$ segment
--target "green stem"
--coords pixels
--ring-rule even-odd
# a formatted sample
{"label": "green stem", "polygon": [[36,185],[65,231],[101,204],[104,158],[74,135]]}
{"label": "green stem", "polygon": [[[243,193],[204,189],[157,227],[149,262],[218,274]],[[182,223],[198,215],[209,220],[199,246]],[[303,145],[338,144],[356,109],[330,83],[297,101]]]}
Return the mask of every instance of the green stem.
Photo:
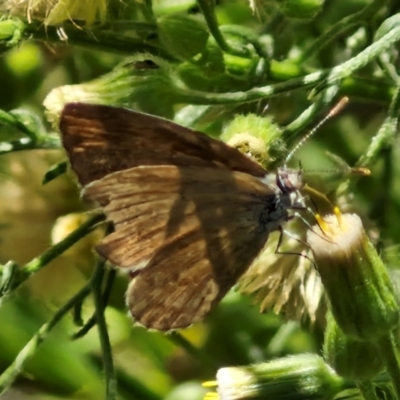
{"label": "green stem", "polygon": [[370,381],[360,381],[356,382],[356,384],[361,393],[364,400],[379,400],[379,398],[376,394],[373,383],[369,380]]}
{"label": "green stem", "polygon": [[[396,88],[391,100],[387,116],[383,122],[377,134],[373,137],[366,153],[362,155],[356,163],[356,167],[370,167],[375,163],[380,155],[384,154],[385,150],[392,145],[394,139],[397,134],[397,130],[400,112],[400,83]],[[340,196],[340,194],[348,191],[350,184],[353,180],[349,179],[338,188],[337,195]],[[380,219],[382,217],[381,203],[377,201],[387,198],[384,193],[380,193],[379,199],[376,200],[380,207],[377,211]],[[390,167],[387,162],[391,161],[386,158],[385,167]],[[391,178],[390,174],[385,174],[386,179]],[[388,190],[391,188],[389,184],[384,187]],[[385,172],[389,172],[389,168],[385,168]]]}
{"label": "green stem", "polygon": [[0,375],[0,395],[6,391],[12,384],[21,372],[23,369],[26,363],[35,353],[39,346],[47,337],[53,328],[70,309],[73,308],[76,303],[80,302],[90,294],[91,283],[88,283],[75,295],[60,308],[49,322],[43,325],[39,330],[24,347],[19,353],[12,364]]}
{"label": "green stem", "polygon": [[8,142],[0,142],[0,155],[18,151],[38,149],[60,149],[61,145],[59,139],[54,139],[50,137],[46,140],[38,141],[27,138],[23,138],[15,140]]}
{"label": "green stem", "polygon": [[397,353],[396,340],[392,332],[385,336],[384,336],[377,342],[377,346],[381,357],[386,366],[386,370],[391,379],[391,381],[397,400],[400,400],[400,367],[399,358]]}
{"label": "green stem", "polygon": [[264,61],[270,61],[271,56],[259,40],[260,39],[259,35],[255,32],[245,28],[242,30],[240,26],[234,25],[223,25],[219,27],[222,34],[227,34],[240,39],[244,43],[248,43],[252,45],[257,55],[264,59]]}
{"label": "green stem", "polygon": [[379,55],[379,61],[381,64],[382,69],[386,72],[386,75],[392,79],[396,84],[400,84],[400,79],[398,73],[397,75],[396,66],[392,64],[389,58],[387,53],[386,53]]}
{"label": "green stem", "polygon": [[37,117],[24,110],[16,110],[9,112],[0,109],[0,125],[2,125],[16,129],[28,137],[23,138],[10,142],[0,142],[0,154],[7,153],[11,151],[30,149],[38,148],[45,149],[57,149],[61,147],[58,135],[45,133],[41,125],[37,120]]}
{"label": "green stem", "polygon": [[[114,269],[109,271],[106,283],[102,296],[103,296],[103,304],[107,304],[109,299],[116,274],[116,269],[115,271]],[[92,328],[96,325],[97,320],[96,318],[96,314],[95,314],[87,320],[87,321],[81,329],[74,334],[72,335],[72,339],[75,340],[80,338],[86,335],[90,330]]]}
{"label": "green stem", "polygon": [[31,132],[33,131],[26,125],[16,116],[9,112],[0,109],[0,124],[3,125],[16,128],[17,129],[26,135],[33,141],[37,141],[37,136],[35,132]]}
{"label": "green stem", "polygon": [[[200,105],[206,104],[211,105],[222,105],[233,104],[257,101],[262,99],[275,97],[281,94],[296,90],[311,88],[317,84],[324,81],[328,74],[328,71],[321,73],[315,73],[308,75],[305,77],[295,78],[288,81],[272,85],[251,89],[247,91],[224,93],[214,93],[197,91],[186,89],[177,89],[181,102],[186,103]],[[305,78],[309,78],[309,80],[305,80]]]}
{"label": "green stem", "polygon": [[[27,279],[33,274],[37,272],[46,265],[60,255],[74,244],[93,230],[98,223],[102,222],[105,218],[103,214],[95,214],[64,239],[47,250],[38,257],[35,258],[31,261],[20,268],[17,273],[18,276],[14,278],[8,290],[1,293],[3,296],[9,294],[16,289]],[[0,266],[0,275],[3,275],[3,269],[5,268]]]}
{"label": "green stem", "polygon": [[291,79],[289,81],[257,88],[254,88],[244,92],[220,93],[210,93],[176,88],[176,92],[180,97],[181,102],[193,104],[232,104],[256,101],[265,98],[270,98],[291,91],[316,87],[323,85],[319,90],[332,85],[338,85],[340,81],[367,64],[391,46],[400,39],[400,26],[396,26],[379,40],[375,42],[351,59],[333,68],[312,73],[303,77]]}
{"label": "green stem", "polygon": [[83,304],[82,302],[75,304],[73,311],[73,323],[77,326],[81,326],[84,324],[82,316],[82,312]]}
{"label": "green stem", "polygon": [[328,45],[336,39],[342,36],[351,29],[362,24],[367,20],[375,16],[378,11],[387,3],[387,0],[374,0],[368,4],[360,11],[345,17],[340,21],[331,26],[330,29],[323,34],[302,53],[299,61],[304,61],[312,55],[318,52]]}
{"label": "green stem", "polygon": [[324,95],[319,97],[316,102],[311,105],[297,118],[284,128],[282,134],[282,138],[286,143],[294,137],[297,133],[305,128],[310,122],[315,121],[315,116],[325,107],[330,104],[333,98],[337,93],[338,87],[335,85],[328,88],[330,89],[325,91]]}
{"label": "green stem", "polygon": [[127,19],[129,20],[118,20],[105,23],[101,25],[98,29],[102,31],[124,31],[129,30],[138,32],[143,33],[157,33],[157,25],[153,22],[140,22],[134,21]]}
{"label": "green stem", "polygon": [[117,397],[117,383],[112,354],[111,344],[110,343],[107,326],[105,318],[105,310],[106,304],[104,301],[101,288],[105,270],[104,269],[105,261],[99,261],[95,270],[91,281],[93,294],[94,296],[96,321],[98,329],[103,358],[103,363],[106,380],[106,400],[115,400]]}
{"label": "green stem", "polygon": [[[75,45],[88,47],[94,50],[98,50],[116,53],[130,54],[137,53],[147,53],[154,54],[169,60],[173,58],[162,48],[158,46],[156,42],[153,44],[138,38],[116,34],[115,32],[109,31],[104,31],[100,29],[91,29],[90,31],[76,28],[73,24],[66,22],[63,25],[63,30],[68,38],[69,45]],[[34,23],[26,25],[25,34],[34,39],[50,42],[60,43],[60,38],[57,27],[50,26],[44,27],[43,24]],[[149,29],[149,35],[153,33],[154,29]]]}
{"label": "green stem", "polygon": [[388,112],[388,114],[375,137],[373,138],[367,151],[359,160],[356,165],[364,167],[368,167],[374,164],[384,149],[392,145],[394,139],[397,134],[397,129],[399,121],[400,111],[400,85],[398,85],[392,99]]}
{"label": "green stem", "polygon": [[211,33],[219,47],[224,51],[231,54],[244,57],[249,57],[249,52],[244,48],[231,47],[226,41],[220,30],[219,26],[215,12],[215,4],[214,0],[197,0],[199,6],[202,12]]}
{"label": "green stem", "polygon": [[23,266],[22,271],[29,275],[35,273],[54,259],[60,255],[74,244],[79,240],[91,232],[98,223],[103,222],[105,218],[103,214],[95,214],[85,222],[78,228],[61,241],[50,248],[41,255]]}
{"label": "green stem", "polygon": [[1,279],[0,286],[0,306],[1,304],[1,298],[9,293],[12,289],[16,279],[18,277],[19,265],[13,261],[8,261],[5,265],[1,267],[0,272]]}
{"label": "green stem", "polygon": [[381,79],[373,81],[354,76],[345,78],[341,83],[340,88],[340,94],[343,96],[347,96],[351,99],[360,99],[364,102],[367,101],[371,104],[378,104],[387,107],[391,100],[394,92],[394,87],[390,85],[387,79]]}

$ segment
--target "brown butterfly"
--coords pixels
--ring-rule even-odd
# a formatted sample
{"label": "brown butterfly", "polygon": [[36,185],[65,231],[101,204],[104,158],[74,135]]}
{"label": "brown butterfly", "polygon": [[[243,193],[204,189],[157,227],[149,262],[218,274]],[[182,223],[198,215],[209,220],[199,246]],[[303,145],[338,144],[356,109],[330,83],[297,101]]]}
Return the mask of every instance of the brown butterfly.
{"label": "brown butterfly", "polygon": [[63,144],[83,189],[83,197],[98,203],[114,228],[114,232],[105,237],[96,248],[99,253],[113,264],[128,271],[132,278],[126,294],[127,304],[134,319],[146,327],[161,330],[183,328],[203,318],[224,296],[248,268],[267,242],[270,231],[280,230],[283,223],[291,218],[289,210],[304,208],[304,200],[299,191],[302,186],[301,171],[283,168],[274,173],[269,173],[245,155],[222,142],[164,119],[121,108],[99,105],[72,103],[66,105],[61,116],[60,126]]}

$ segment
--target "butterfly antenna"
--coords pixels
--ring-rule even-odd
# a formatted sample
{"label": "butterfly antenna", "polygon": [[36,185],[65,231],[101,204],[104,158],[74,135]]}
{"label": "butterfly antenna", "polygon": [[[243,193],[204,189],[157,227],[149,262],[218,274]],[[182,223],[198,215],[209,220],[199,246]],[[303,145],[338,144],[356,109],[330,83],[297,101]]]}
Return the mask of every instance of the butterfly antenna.
{"label": "butterfly antenna", "polygon": [[304,136],[290,152],[286,158],[284,165],[284,169],[293,156],[304,143],[313,135],[318,131],[320,127],[324,124],[330,119],[335,116],[345,107],[349,100],[349,97],[343,97],[329,112],[321,121]]}
{"label": "butterfly antenna", "polygon": [[338,173],[346,173],[353,176],[370,176],[372,171],[367,168],[363,167],[353,167],[347,166],[347,167],[340,169],[342,168],[332,169],[322,169],[324,170],[318,169],[302,169],[303,172],[306,173],[331,174]]}

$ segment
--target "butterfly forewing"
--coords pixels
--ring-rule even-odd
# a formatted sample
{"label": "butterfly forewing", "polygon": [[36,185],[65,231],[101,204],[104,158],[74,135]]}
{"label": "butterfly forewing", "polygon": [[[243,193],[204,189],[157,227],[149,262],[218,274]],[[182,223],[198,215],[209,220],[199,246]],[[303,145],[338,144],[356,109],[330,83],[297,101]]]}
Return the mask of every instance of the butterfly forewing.
{"label": "butterfly forewing", "polygon": [[85,185],[110,173],[142,165],[174,165],[183,167],[188,166],[221,167],[237,171],[245,172],[255,176],[262,177],[266,172],[263,168],[235,149],[219,141],[200,133],[160,118],[121,108],[107,106],[78,103],[71,103],[66,105],[61,115],[60,126],[63,144],[67,151],[73,168],[77,174],[81,184]]}
{"label": "butterfly forewing", "polygon": [[84,191],[84,196],[101,203],[108,219],[113,222],[115,231],[102,240],[97,250],[113,263],[132,272],[139,270],[130,285],[127,295],[128,304],[134,318],[147,327],[163,330],[185,327],[202,318],[226,293],[246,270],[265,244],[271,227],[266,223],[269,213],[277,211],[276,194],[257,179],[247,174],[220,169],[193,167],[181,168],[174,166],[155,166],[151,167],[139,167],[113,173],[87,186]]}

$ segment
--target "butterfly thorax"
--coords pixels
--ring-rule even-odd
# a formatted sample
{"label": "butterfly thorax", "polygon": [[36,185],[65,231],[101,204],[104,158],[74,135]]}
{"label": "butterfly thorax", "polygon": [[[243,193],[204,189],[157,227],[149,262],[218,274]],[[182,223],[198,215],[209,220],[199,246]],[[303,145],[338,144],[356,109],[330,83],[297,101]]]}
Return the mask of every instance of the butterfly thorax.
{"label": "butterfly thorax", "polygon": [[263,228],[268,231],[274,231],[280,229],[282,223],[292,218],[291,210],[301,210],[306,208],[304,198],[300,191],[303,186],[301,170],[295,169],[289,169],[284,167],[278,169],[276,173],[268,173],[261,181],[269,187],[274,192],[274,196],[266,196],[263,202],[263,210],[260,215],[260,221]]}

